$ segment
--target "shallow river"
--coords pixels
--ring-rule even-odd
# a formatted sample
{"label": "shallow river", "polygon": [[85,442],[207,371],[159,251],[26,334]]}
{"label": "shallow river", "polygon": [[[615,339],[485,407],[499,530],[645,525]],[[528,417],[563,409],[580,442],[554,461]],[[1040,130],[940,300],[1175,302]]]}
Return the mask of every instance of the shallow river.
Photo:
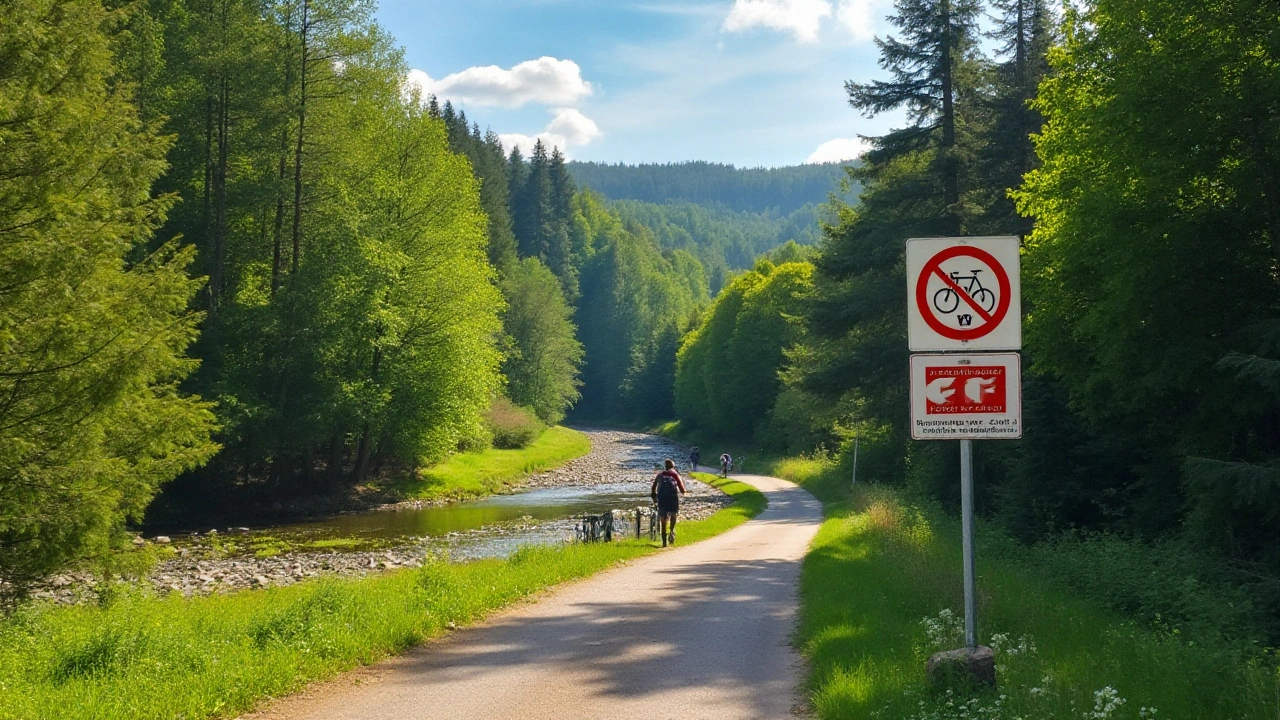
{"label": "shallow river", "polygon": [[[275,536],[314,539],[337,538],[438,538],[485,528],[500,533],[512,526],[532,530],[529,525],[545,525],[550,520],[569,520],[587,514],[649,506],[649,486],[644,483],[609,483],[592,486],[576,486],[544,488],[453,503],[445,506],[362,512],[306,523],[278,525],[269,531]],[[538,535],[551,533],[559,539],[567,525],[552,523]]]}

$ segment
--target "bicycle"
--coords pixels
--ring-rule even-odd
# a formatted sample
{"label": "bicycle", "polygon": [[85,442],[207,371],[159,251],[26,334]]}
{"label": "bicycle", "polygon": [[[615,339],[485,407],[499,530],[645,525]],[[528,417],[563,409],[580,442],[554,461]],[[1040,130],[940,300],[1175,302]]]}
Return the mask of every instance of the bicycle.
{"label": "bicycle", "polygon": [[[983,286],[978,276],[982,269],[973,269],[971,275],[960,275],[959,271],[949,273],[951,280],[968,294],[972,301],[989,313],[994,309],[996,302],[995,293]],[[959,307],[960,299],[958,294],[952,287],[948,286],[937,291],[933,297],[933,306],[941,314],[951,314]]]}

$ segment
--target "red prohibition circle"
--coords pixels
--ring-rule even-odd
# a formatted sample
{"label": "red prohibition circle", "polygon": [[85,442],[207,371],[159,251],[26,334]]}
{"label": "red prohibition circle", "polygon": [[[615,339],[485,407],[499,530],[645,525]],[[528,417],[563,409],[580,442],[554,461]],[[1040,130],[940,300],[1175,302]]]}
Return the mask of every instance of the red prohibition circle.
{"label": "red prohibition circle", "polygon": [[[1007,273],[1000,263],[989,253],[979,248],[963,245],[957,245],[942,250],[926,262],[917,281],[916,300],[918,310],[925,321],[936,333],[950,339],[965,341],[978,339],[992,332],[1003,320],[1009,310],[1011,289]],[[944,278],[949,278],[941,269],[941,263],[959,256],[971,256],[990,267],[998,282],[999,297],[996,309],[988,315],[975,305],[967,293],[958,292],[959,298],[984,317],[985,323],[978,327],[966,329],[951,328],[940,321],[933,313],[928,301],[928,279],[935,273]]]}

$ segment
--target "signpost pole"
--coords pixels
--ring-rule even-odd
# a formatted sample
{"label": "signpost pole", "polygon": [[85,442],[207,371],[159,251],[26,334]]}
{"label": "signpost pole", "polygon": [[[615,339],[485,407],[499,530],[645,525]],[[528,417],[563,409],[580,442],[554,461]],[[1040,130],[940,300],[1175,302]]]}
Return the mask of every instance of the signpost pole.
{"label": "signpost pole", "polygon": [[965,636],[967,648],[973,649],[977,647],[976,594],[976,576],[974,552],[974,527],[972,452],[972,440],[961,439],[961,480],[962,528],[965,624]]}
{"label": "signpost pole", "polygon": [[853,456],[853,461],[852,480],[851,485],[856,485],[858,457],[858,448],[859,438],[855,434],[855,444]]}

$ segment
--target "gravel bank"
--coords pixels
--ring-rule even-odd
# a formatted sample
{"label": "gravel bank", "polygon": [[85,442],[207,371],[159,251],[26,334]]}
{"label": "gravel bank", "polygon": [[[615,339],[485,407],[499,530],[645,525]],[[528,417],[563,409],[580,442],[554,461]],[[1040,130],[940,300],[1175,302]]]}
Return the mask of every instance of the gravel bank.
{"label": "gravel bank", "polygon": [[[573,537],[575,521],[562,520],[540,523],[509,523],[480,530],[431,538],[406,538],[405,542],[372,550],[343,551],[325,550],[288,551],[269,557],[224,552],[227,541],[236,542],[258,533],[230,530],[174,539],[172,557],[158,564],[146,580],[158,593],[179,592],[189,597],[246,588],[286,585],[319,576],[356,577],[398,568],[419,566],[428,554],[442,554],[461,561],[482,555],[504,554],[525,543],[567,540]],[[688,467],[688,448],[664,438],[640,433],[609,430],[582,429],[592,440],[591,452],[557,469],[532,476],[520,485],[521,489],[627,484],[645,490],[665,458],[672,457],[683,471]],[[711,486],[686,477],[687,494],[681,504],[681,520],[701,519],[732,503],[730,498]],[[88,575],[74,573],[55,577],[35,596],[65,604],[96,599]],[[618,508],[628,513],[635,508]]]}

